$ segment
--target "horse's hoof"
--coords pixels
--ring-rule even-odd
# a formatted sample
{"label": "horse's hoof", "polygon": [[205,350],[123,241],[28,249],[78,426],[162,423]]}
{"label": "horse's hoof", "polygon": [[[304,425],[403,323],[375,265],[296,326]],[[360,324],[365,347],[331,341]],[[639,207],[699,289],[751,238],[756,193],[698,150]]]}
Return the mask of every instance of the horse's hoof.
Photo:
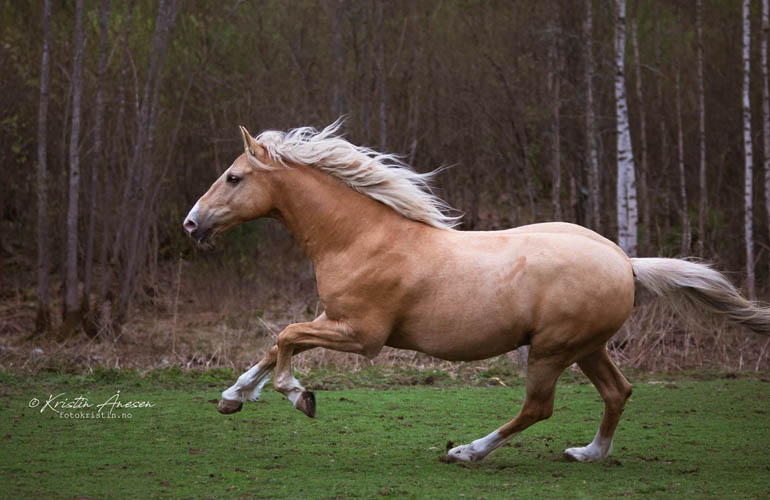
{"label": "horse's hoof", "polygon": [[314,393],[310,391],[303,391],[298,400],[297,401],[296,408],[303,412],[310,418],[314,418],[316,410],[316,405]]}
{"label": "horse's hoof", "polygon": [[439,457],[439,461],[446,463],[456,463],[462,466],[474,468],[480,467],[478,463],[481,459],[466,460],[457,456],[450,454],[446,454]]}
{"label": "horse's hoof", "polygon": [[218,406],[218,411],[222,414],[231,414],[239,411],[242,409],[243,403],[239,401],[220,399]]}

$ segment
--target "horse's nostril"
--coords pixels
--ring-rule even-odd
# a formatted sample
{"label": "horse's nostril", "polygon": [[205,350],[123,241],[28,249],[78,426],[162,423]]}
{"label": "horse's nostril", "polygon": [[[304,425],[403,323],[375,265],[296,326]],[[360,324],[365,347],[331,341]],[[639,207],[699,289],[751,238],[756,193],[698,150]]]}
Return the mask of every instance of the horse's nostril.
{"label": "horse's nostril", "polygon": [[197,227],[197,223],[192,219],[187,218],[184,223],[184,228],[189,232],[187,233],[192,233]]}

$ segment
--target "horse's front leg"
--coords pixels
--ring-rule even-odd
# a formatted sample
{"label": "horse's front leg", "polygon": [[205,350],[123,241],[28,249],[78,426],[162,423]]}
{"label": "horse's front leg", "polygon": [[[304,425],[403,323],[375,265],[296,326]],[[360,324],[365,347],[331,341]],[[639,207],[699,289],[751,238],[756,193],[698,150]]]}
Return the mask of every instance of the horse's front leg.
{"label": "horse's front leg", "polygon": [[339,351],[356,353],[371,357],[376,354],[381,346],[377,347],[375,342],[366,342],[365,336],[358,334],[347,324],[343,322],[330,320],[323,315],[312,322],[291,324],[279,334],[277,344],[278,349],[275,370],[274,386],[276,390],[284,394],[291,401],[294,406],[312,418],[315,414],[315,398],[313,393],[306,390],[293,375],[291,359],[294,354],[300,351],[316,347],[321,347]]}
{"label": "horse's front leg", "polygon": [[269,380],[271,372],[275,366],[278,349],[277,345],[272,347],[259,363],[255,365],[241,375],[239,377],[235,384],[224,391],[218,405],[218,412],[225,414],[230,414],[241,410],[244,401],[254,401],[258,400],[262,388]]}
{"label": "horse's front leg", "polygon": [[[237,412],[242,409],[242,403],[246,401],[255,401],[259,399],[263,387],[270,380],[270,375],[276,364],[278,349],[277,343],[267,353],[261,361],[239,376],[235,384],[224,391],[218,405],[218,411],[223,414],[229,414]],[[325,312],[323,313],[313,321],[319,321],[326,320]],[[295,354],[311,348],[312,346],[299,348],[295,350]]]}

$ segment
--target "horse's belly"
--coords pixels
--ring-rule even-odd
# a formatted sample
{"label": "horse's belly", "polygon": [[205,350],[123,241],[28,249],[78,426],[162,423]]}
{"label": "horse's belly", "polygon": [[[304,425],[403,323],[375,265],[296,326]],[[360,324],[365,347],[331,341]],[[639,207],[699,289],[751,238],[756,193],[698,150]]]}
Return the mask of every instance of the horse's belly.
{"label": "horse's belly", "polygon": [[456,314],[449,314],[438,317],[424,317],[406,322],[388,338],[386,344],[392,347],[419,351],[441,359],[453,361],[468,361],[485,359],[511,351],[528,342],[529,333],[525,325],[511,318],[510,310],[506,314],[496,315],[491,311],[477,317],[464,311],[456,311]]}

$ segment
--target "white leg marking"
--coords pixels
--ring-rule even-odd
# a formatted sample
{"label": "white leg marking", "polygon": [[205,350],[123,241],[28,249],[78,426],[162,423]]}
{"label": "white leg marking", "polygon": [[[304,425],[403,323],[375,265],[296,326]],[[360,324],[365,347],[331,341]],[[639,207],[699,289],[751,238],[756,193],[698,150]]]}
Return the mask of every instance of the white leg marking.
{"label": "white leg marking", "polygon": [[268,383],[270,379],[270,375],[266,374],[258,383],[247,396],[247,401],[259,401],[260,397],[263,387]]}
{"label": "white leg marking", "polygon": [[275,389],[284,394],[291,402],[297,408],[297,402],[305,389],[295,377],[291,376],[276,376]]}
{"label": "white leg marking", "polygon": [[260,370],[259,365],[255,365],[241,375],[239,377],[236,383],[222,393],[222,399],[242,402],[247,400],[254,401],[258,399],[262,388],[269,378],[269,372]]}
{"label": "white leg marking", "polygon": [[449,458],[464,462],[472,462],[481,460],[494,450],[509,440],[513,435],[506,437],[502,436],[498,430],[497,430],[482,438],[478,439],[469,444],[455,447],[450,450],[447,454]]}
{"label": "white leg marking", "polygon": [[297,403],[297,402],[302,394],[303,390],[293,389],[285,395],[287,396],[287,397],[290,401],[295,407],[296,409]]}
{"label": "white leg marking", "polygon": [[597,433],[592,442],[588,445],[584,447],[575,447],[565,450],[564,453],[568,459],[584,462],[591,462],[603,460],[605,458],[610,454],[612,447],[612,439],[605,438],[600,435],[599,430]]}

